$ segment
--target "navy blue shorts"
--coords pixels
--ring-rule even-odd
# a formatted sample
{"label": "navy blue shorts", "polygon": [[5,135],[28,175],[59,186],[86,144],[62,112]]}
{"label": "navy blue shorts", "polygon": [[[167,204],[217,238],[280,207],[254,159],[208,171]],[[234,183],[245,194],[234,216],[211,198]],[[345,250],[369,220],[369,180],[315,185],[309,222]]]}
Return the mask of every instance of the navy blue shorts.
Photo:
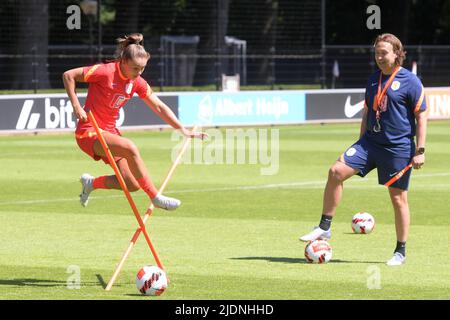
{"label": "navy blue shorts", "polygon": [[[350,147],[346,151],[343,155],[343,159],[345,164],[358,171],[358,175],[362,177],[366,176],[371,171],[375,168],[377,168],[378,174],[378,182],[383,185],[409,164],[412,158],[410,153],[404,154],[394,154],[382,147],[369,142],[363,137]],[[408,190],[411,172],[413,170],[408,170],[402,177],[390,186],[404,190]],[[342,156],[340,160],[342,161]]]}

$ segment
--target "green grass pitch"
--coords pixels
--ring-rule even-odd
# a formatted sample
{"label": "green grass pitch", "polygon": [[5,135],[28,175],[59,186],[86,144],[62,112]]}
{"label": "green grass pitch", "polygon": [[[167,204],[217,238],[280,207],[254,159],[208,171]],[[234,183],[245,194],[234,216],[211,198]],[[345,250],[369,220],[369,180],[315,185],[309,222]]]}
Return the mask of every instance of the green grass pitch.
{"label": "green grass pitch", "polygon": [[[120,191],[100,190],[93,193],[88,207],[82,208],[77,200],[80,189],[79,176],[86,171],[94,175],[112,174],[112,169],[100,162],[94,162],[79,150],[72,134],[46,135],[0,136],[0,244],[0,299],[314,299],[450,299],[449,209],[448,202],[450,194],[450,122],[429,122],[426,163],[422,170],[413,172],[409,194],[412,222],[407,249],[407,264],[392,269],[384,264],[391,257],[395,244],[394,215],[386,188],[378,185],[375,171],[365,178],[354,177],[345,183],[343,199],[333,223],[333,257],[330,263],[323,265],[307,264],[303,256],[304,246],[297,238],[318,223],[321,211],[323,190],[329,167],[347,147],[358,138],[359,124],[308,125],[279,128],[279,171],[274,175],[261,175],[262,164],[180,164],[170,182],[166,194],[182,199],[183,205],[175,212],[156,210],[147,224],[150,235],[172,282],[161,297],[141,297],[135,286],[135,276],[140,267],[154,262],[142,234],[111,292],[103,290],[138,225],[125,198]],[[171,164],[170,156],[173,147],[179,143],[170,139],[171,132],[124,132],[137,144],[155,183],[161,184]],[[359,211],[371,212],[377,221],[375,231],[369,235],[352,235],[350,224],[352,215]],[[139,210],[143,213],[149,203],[145,194],[139,190],[133,195]],[[79,270],[80,288],[70,288]]]}

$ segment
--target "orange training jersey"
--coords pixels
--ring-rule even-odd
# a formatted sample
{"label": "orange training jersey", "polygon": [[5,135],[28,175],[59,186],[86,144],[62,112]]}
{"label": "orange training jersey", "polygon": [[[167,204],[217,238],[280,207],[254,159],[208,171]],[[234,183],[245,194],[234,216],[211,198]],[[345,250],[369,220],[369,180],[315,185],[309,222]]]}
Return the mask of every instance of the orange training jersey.
{"label": "orange training jersey", "polygon": [[[89,83],[89,88],[85,104],[85,108],[90,108],[93,113],[100,128],[108,132],[116,133],[116,121],[119,115],[119,111],[132,96],[136,92],[140,98],[145,98],[149,87],[146,81],[139,76],[135,79],[126,79],[119,68],[119,62],[110,62],[112,63],[100,64],[84,67],[83,68],[84,81]],[[75,132],[79,133],[92,128],[89,121],[85,122],[79,121]]]}

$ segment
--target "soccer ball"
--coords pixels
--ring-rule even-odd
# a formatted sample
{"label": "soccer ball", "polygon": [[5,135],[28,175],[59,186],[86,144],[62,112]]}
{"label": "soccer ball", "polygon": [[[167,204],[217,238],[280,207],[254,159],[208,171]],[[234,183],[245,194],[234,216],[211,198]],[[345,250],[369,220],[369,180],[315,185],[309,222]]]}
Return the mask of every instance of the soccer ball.
{"label": "soccer ball", "polygon": [[374,217],[370,214],[365,212],[360,212],[356,214],[355,214],[352,219],[352,229],[354,233],[361,234],[368,234],[372,232],[375,226],[375,221]]}
{"label": "soccer ball", "polygon": [[310,242],[306,245],[304,254],[307,261],[311,263],[320,263],[318,264],[326,263],[331,260],[332,254],[332,248],[328,242],[324,240],[316,240]]}
{"label": "soccer ball", "polygon": [[158,296],[162,294],[166,290],[167,286],[167,278],[165,272],[157,266],[152,266],[148,265],[140,269],[137,275],[136,280],[136,284],[137,288],[142,294],[154,296]]}

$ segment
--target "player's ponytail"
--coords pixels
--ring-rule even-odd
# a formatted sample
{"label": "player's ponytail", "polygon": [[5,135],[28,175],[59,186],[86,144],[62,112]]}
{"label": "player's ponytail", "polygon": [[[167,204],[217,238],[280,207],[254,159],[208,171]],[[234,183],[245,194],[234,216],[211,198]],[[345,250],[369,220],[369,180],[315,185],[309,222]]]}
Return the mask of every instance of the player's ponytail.
{"label": "player's ponytail", "polygon": [[117,45],[115,56],[115,60],[132,60],[138,58],[144,58],[149,59],[150,55],[145,49],[143,45],[144,38],[142,34],[138,33],[135,33],[130,35],[122,37],[116,39]]}

